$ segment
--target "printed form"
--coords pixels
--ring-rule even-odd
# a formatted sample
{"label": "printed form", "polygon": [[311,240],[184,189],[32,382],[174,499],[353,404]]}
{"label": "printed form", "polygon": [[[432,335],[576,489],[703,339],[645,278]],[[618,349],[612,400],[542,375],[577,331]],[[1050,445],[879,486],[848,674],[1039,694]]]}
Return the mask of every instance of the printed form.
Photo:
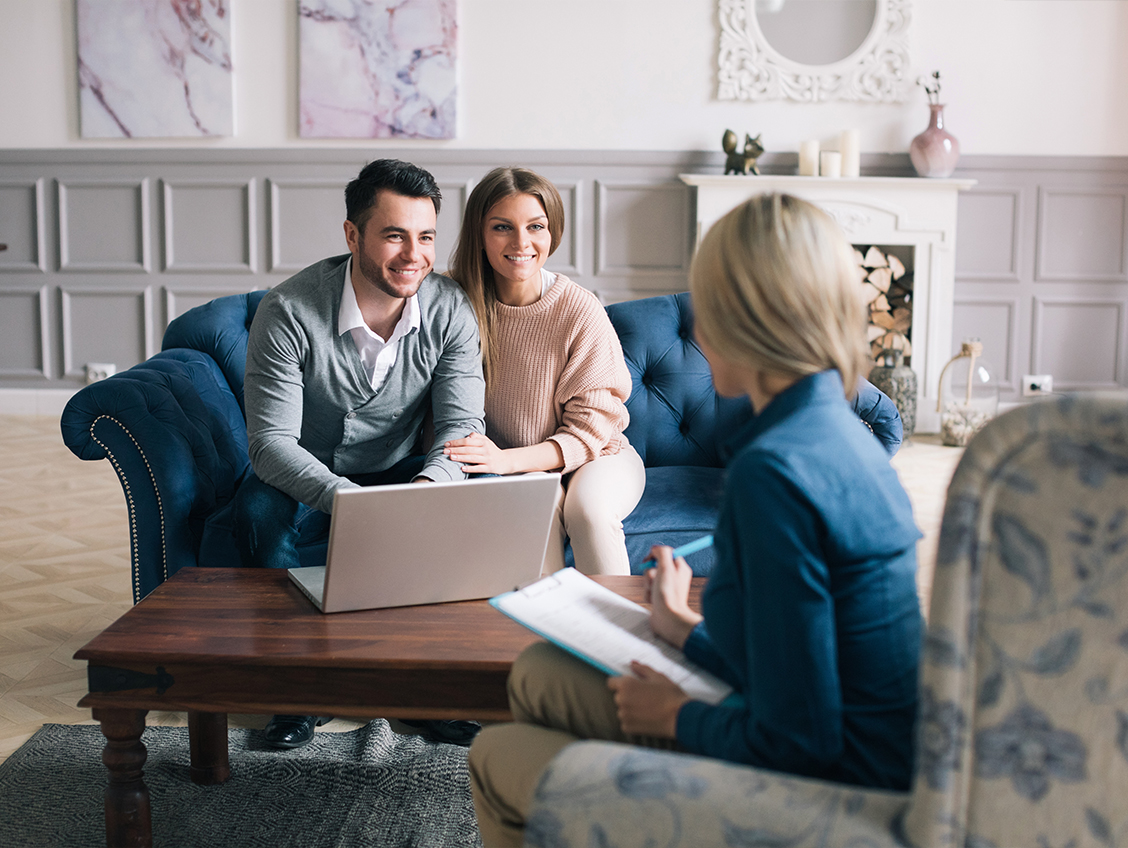
{"label": "printed form", "polygon": [[599,584],[572,568],[565,568],[525,587],[490,599],[493,606],[529,629],[609,674],[628,675],[632,659],[645,664],[671,678],[690,698],[716,705],[734,691],[729,685],[689,661],[680,650],[667,643],[651,631],[648,610]]}

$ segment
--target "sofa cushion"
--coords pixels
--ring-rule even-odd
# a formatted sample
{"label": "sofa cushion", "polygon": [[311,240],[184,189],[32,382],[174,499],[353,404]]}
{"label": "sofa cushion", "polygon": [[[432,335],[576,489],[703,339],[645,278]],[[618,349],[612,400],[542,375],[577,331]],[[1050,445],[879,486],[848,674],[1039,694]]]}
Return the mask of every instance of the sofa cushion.
{"label": "sofa cushion", "polygon": [[[723,469],[697,466],[666,466],[647,469],[646,489],[639,504],[624,523],[628,555],[633,573],[641,573],[643,561],[653,544],[665,544],[676,547],[713,532],[723,490],[724,474]],[[707,576],[712,568],[715,558],[711,547],[686,558],[696,576]]]}

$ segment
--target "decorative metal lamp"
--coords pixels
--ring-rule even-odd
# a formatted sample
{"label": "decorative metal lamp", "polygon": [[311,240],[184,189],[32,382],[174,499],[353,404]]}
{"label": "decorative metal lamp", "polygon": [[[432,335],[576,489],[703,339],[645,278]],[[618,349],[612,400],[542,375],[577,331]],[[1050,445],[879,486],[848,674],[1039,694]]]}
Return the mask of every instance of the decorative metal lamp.
{"label": "decorative metal lamp", "polygon": [[[999,398],[998,382],[992,370],[982,357],[983,345],[978,339],[963,341],[959,353],[947,362],[941,372],[938,390],[937,411],[940,415],[941,439],[944,445],[965,447],[973,436],[997,413]],[[961,363],[951,374],[950,381],[946,384],[945,379],[952,364]],[[963,366],[962,360],[966,360],[966,369]]]}

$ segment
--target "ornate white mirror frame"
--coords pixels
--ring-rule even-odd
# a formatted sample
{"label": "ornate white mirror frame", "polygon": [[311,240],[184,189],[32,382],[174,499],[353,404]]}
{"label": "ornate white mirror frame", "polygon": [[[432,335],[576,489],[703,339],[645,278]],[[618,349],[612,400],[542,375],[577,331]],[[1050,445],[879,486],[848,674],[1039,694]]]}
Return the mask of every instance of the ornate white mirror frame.
{"label": "ornate white mirror frame", "polygon": [[910,21],[910,0],[877,0],[873,27],[860,47],[844,60],[822,66],[806,65],[787,58],[769,45],[756,20],[755,0],[718,0],[718,12],[721,30],[718,57],[718,99],[755,101],[781,99],[809,102],[836,100],[884,102],[901,102],[905,96],[910,65],[905,34]]}

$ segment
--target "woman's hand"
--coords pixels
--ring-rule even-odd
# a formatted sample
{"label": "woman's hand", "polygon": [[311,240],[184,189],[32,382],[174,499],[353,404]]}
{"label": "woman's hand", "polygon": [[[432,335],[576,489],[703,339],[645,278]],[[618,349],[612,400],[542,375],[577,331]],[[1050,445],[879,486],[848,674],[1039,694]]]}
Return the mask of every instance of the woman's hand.
{"label": "woman's hand", "polygon": [[671,547],[665,546],[653,546],[649,556],[656,564],[645,572],[650,583],[649,590],[651,609],[650,623],[654,632],[663,639],[679,649],[683,647],[692,629],[702,620],[702,616],[691,609],[688,603],[689,591],[693,574],[684,558],[673,559]]}
{"label": "woman's hand", "polygon": [[472,432],[467,437],[444,442],[444,454],[453,461],[463,463],[461,470],[467,473],[491,473],[502,475],[515,473],[521,469],[515,467],[509,456],[510,451],[499,448],[486,436]]}
{"label": "woman's hand", "polygon": [[624,733],[674,739],[676,735],[677,716],[681,706],[690,699],[673,681],[647,665],[634,661],[631,665],[631,671],[637,676],[613,676],[608,679],[608,686],[613,692],[621,726]]}
{"label": "woman's hand", "polygon": [[501,475],[540,471],[554,471],[563,468],[564,463],[562,450],[556,441],[550,440],[529,446],[506,449],[499,448],[486,436],[472,432],[465,438],[452,440],[444,443],[444,454],[454,461],[463,463],[461,470],[468,473],[491,473]]}

